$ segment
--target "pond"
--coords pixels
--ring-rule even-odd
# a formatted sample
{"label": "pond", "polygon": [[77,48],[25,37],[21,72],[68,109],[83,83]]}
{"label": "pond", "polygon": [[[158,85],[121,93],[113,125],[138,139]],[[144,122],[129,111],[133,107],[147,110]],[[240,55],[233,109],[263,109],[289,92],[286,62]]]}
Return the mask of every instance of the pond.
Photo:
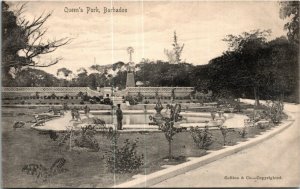
{"label": "pond", "polygon": [[[150,115],[153,116],[153,114],[125,114],[123,115],[123,119],[122,121],[124,125],[128,125],[143,124],[148,124],[151,122],[149,118]],[[198,116],[183,116],[183,120],[180,122],[185,123],[202,123],[209,120],[209,118],[202,117]],[[108,124],[116,123],[117,121],[116,115],[95,115],[93,116],[103,120]]]}
{"label": "pond", "polygon": [[[81,121],[78,121],[72,120],[71,112],[66,112],[64,116],[52,119],[53,120],[46,121],[44,125],[40,126],[31,125],[35,128],[39,130],[54,130],[59,131],[66,130],[68,126],[72,126],[71,125],[75,126],[75,129],[80,129],[82,125]],[[122,120],[124,128],[129,129],[146,129],[145,127],[147,127],[147,129],[157,129],[158,128],[153,125],[149,125],[150,121],[149,116],[153,116],[155,114],[145,113],[143,114],[124,114],[123,116],[123,120]],[[209,117],[205,117],[198,115],[183,115],[183,120],[179,123],[185,126],[189,126],[197,124],[199,125],[201,124],[205,124],[204,122],[209,120],[210,118]],[[92,115],[91,113],[90,118],[95,117],[104,120],[106,124],[107,127],[115,126],[117,122],[117,119],[115,114],[102,114]],[[81,114],[81,119],[84,120],[87,118],[84,114]]]}

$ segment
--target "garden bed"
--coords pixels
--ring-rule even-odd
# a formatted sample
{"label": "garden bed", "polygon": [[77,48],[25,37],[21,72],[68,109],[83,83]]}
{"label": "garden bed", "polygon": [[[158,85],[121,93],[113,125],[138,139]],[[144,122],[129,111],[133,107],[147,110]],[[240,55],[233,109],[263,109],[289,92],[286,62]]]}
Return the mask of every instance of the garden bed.
{"label": "garden bed", "polygon": [[[189,132],[187,131],[176,134],[172,146],[174,157],[183,157],[176,161],[167,161],[164,159],[168,154],[168,145],[163,132],[145,133],[121,133],[119,140],[119,144],[123,144],[126,139],[130,141],[138,140],[137,152],[144,155],[144,164],[138,171],[130,173],[114,174],[107,171],[106,164],[105,153],[110,147],[111,141],[98,132],[95,137],[101,149],[97,152],[82,151],[74,149],[70,152],[67,145],[59,147],[49,136],[30,129],[32,114],[44,111],[44,108],[32,109],[27,109],[24,114],[24,109],[4,109],[5,112],[14,112],[14,114],[2,114],[2,130],[3,154],[3,170],[6,174],[3,177],[3,187],[79,187],[81,186],[94,187],[99,184],[104,187],[112,186],[132,179],[132,176],[138,174],[148,174],[163,169],[161,166],[169,164],[178,164],[184,162],[186,157],[199,157],[208,154],[206,150],[197,148]],[[34,163],[43,165],[49,167],[56,159],[61,157],[66,159],[66,167],[69,171],[53,177],[48,182],[36,182],[35,178],[22,172],[22,167],[27,164]],[[223,148],[223,138],[220,130],[212,130],[213,142],[208,148],[208,150],[217,150]],[[247,140],[241,137],[237,131],[228,132],[226,139],[226,145],[233,145],[240,141]],[[267,129],[260,129],[256,127],[250,127],[246,137],[252,137]],[[26,122],[25,127],[14,131],[12,126],[14,121],[22,121]]]}

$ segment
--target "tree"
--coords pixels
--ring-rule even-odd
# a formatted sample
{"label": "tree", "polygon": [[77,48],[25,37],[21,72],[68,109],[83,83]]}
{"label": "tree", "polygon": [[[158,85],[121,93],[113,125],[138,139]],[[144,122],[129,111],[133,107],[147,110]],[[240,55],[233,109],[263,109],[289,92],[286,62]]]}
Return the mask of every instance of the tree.
{"label": "tree", "polygon": [[299,5],[300,7],[299,1],[282,1],[284,2],[280,2],[280,18],[283,19],[290,18],[290,21],[288,22],[284,25],[284,29],[289,31],[288,32],[287,35],[289,40],[298,44],[299,44]]}
{"label": "tree", "polygon": [[98,71],[99,72],[103,72],[103,69],[105,69],[101,66],[97,64],[93,65],[89,68],[92,70]]}
{"label": "tree", "polygon": [[78,73],[77,76],[76,80],[74,81],[76,81],[76,85],[79,87],[85,87],[86,85],[86,81],[88,74],[87,75],[87,70],[84,68],[82,67],[78,69],[77,72]]}
{"label": "tree", "polygon": [[298,74],[299,66],[298,61],[299,53],[299,49],[297,43],[292,43],[288,41],[286,37],[280,37],[268,42],[267,47],[267,52],[265,56],[266,61],[266,66],[260,69],[266,73],[267,73],[265,79],[265,88],[269,99],[276,99],[280,98],[281,100],[286,95],[289,99],[294,101],[299,99],[297,97],[298,95],[298,90],[299,72]]}
{"label": "tree", "polygon": [[169,62],[169,63],[174,64],[174,63],[176,64],[181,62],[181,58],[180,58],[182,51],[184,47],[184,44],[181,46],[178,44],[177,39],[176,31],[174,31],[174,41],[172,45],[173,46],[173,50],[170,51],[166,49],[164,49],[164,52],[168,58]]}
{"label": "tree", "polygon": [[57,70],[57,74],[56,75],[58,76],[62,73],[65,78],[68,78],[72,73],[72,71],[66,68],[61,68]]}
{"label": "tree", "polygon": [[52,16],[52,12],[45,14],[39,16],[31,21],[26,20],[23,15],[26,4],[22,4],[17,10],[13,11],[9,10],[9,6],[6,2],[2,2],[2,59],[2,69],[4,74],[9,73],[10,69],[14,68],[16,72],[20,71],[22,67],[26,66],[39,67],[47,67],[55,64],[59,62],[62,58],[56,58],[50,62],[40,61],[40,56],[54,52],[59,47],[66,45],[70,43],[71,39],[67,38],[56,39],[52,40],[44,40],[44,36],[47,32],[47,28],[43,28],[43,26],[47,20]]}
{"label": "tree", "polygon": [[16,75],[15,79],[11,80],[13,81],[11,85],[8,86],[10,87],[14,87],[12,86],[21,87],[49,87],[58,86],[59,82],[59,80],[53,75],[38,69],[26,68],[28,69],[23,69]]}
{"label": "tree", "polygon": [[181,110],[181,106],[180,104],[176,104],[173,108],[172,104],[167,106],[170,107],[171,111],[170,113],[170,117],[165,117],[163,118],[164,122],[159,126],[162,131],[163,131],[168,142],[168,159],[174,159],[173,155],[172,154],[172,143],[174,135],[182,131],[182,129],[180,128],[175,127],[175,123],[182,120],[182,118],[179,114]]}
{"label": "tree", "polygon": [[[229,78],[224,78],[226,82],[226,79],[229,83],[230,88],[236,87],[243,88],[252,88],[255,100],[255,104],[259,106],[259,90],[261,87],[264,80],[265,73],[259,68],[264,67],[266,60],[265,58],[267,41],[266,37],[270,35],[271,31],[267,30],[259,31],[261,30],[254,30],[250,32],[245,32],[240,35],[235,36],[233,35],[229,35],[223,40],[227,42],[229,46],[228,52],[225,52],[224,58],[228,61],[226,65],[222,65],[221,69],[226,69],[229,73],[231,72],[233,74],[225,74]],[[218,82],[225,82],[223,81],[219,79]],[[227,70],[231,68],[233,70]]]}

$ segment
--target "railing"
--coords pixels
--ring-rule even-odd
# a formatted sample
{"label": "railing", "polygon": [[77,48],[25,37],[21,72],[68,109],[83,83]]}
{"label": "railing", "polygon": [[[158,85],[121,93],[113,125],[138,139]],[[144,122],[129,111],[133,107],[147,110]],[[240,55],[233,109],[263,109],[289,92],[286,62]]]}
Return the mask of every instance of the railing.
{"label": "railing", "polygon": [[174,91],[174,95],[177,96],[187,96],[191,94],[194,90],[194,88],[192,87],[128,87],[126,88],[128,95],[137,95],[139,92],[141,95],[148,96],[155,96],[156,94],[166,96],[170,96]]}
{"label": "railing", "polygon": [[4,93],[57,93],[55,94],[62,93],[68,95],[66,94],[74,93],[78,94],[80,92],[86,93],[90,96],[99,96],[103,94],[99,92],[93,90],[88,87],[2,87],[1,92]]}
{"label": "railing", "polygon": [[175,93],[176,92],[192,92],[194,89],[194,87],[128,87],[125,89],[129,92],[157,92],[155,91],[162,92],[172,92],[173,89]]}

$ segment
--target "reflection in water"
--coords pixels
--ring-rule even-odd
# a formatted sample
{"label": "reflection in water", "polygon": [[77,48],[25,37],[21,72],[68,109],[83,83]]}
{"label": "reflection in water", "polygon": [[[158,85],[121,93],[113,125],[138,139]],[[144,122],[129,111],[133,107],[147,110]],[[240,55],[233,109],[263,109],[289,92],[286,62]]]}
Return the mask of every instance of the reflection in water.
{"label": "reflection in water", "polygon": [[[147,124],[151,122],[149,119],[149,115],[153,115],[151,114],[123,114],[123,121],[122,121],[124,125],[137,124]],[[184,116],[184,121],[183,119],[182,123],[198,123],[206,121],[204,120],[209,120],[209,118],[199,117]],[[117,121],[116,115],[95,115],[95,117],[99,118],[105,121],[107,124],[116,123]]]}

